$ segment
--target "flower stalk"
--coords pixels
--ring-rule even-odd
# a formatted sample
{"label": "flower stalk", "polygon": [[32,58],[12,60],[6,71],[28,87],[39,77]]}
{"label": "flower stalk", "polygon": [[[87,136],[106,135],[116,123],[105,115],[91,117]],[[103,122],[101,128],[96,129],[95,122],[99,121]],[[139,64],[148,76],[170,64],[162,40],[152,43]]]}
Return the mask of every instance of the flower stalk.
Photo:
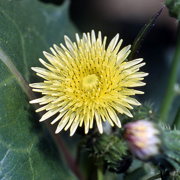
{"label": "flower stalk", "polygon": [[103,172],[102,167],[102,165],[100,165],[97,169],[97,180],[104,180]]}
{"label": "flower stalk", "polygon": [[167,90],[166,90],[164,98],[162,102],[162,104],[160,110],[160,121],[164,122],[168,121],[168,117],[173,100],[175,94],[174,87],[175,84],[177,80],[178,69],[180,60],[180,23],[178,24],[177,37],[177,42],[174,57],[172,63],[171,69],[170,71],[169,78],[167,86]]}
{"label": "flower stalk", "polygon": [[174,128],[179,129],[180,129],[180,106],[177,112],[173,123],[172,124],[172,128],[176,127]]}

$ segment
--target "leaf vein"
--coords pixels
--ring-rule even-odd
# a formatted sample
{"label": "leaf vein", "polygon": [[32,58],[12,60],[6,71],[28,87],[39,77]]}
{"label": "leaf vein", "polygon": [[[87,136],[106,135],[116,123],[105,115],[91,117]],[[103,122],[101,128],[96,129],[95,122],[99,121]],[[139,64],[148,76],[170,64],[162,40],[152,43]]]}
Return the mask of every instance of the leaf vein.
{"label": "leaf vein", "polygon": [[28,159],[29,163],[31,172],[32,172],[32,180],[36,179],[35,178],[34,167],[33,169],[32,160],[30,154],[33,146],[33,142],[28,151],[29,158],[28,156]]}
{"label": "leaf vein", "polygon": [[0,144],[6,148],[15,152],[22,153],[27,153],[27,148],[15,148],[13,147],[9,144],[3,141],[2,140],[1,138],[0,140]]}
{"label": "leaf vein", "polygon": [[0,162],[1,166],[2,165],[8,155],[10,151],[9,149],[8,149],[5,154],[1,161]]}

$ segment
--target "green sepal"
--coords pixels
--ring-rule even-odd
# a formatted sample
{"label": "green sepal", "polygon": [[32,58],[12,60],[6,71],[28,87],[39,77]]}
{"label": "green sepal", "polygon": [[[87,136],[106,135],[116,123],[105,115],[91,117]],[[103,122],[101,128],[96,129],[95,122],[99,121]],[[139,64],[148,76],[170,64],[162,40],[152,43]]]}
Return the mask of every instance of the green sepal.
{"label": "green sepal", "polygon": [[[104,134],[101,135],[97,134],[88,135],[83,141],[82,144],[83,149],[85,149],[88,153],[90,157],[93,157],[97,166],[99,166],[99,162],[103,162],[105,169],[107,169],[114,172],[120,172],[127,169],[131,163],[131,158],[132,157],[128,156],[127,148],[128,150],[126,143],[119,137],[115,135],[109,135],[104,133]],[[124,163],[125,161],[129,163]],[[123,167],[120,166],[123,165]]]}

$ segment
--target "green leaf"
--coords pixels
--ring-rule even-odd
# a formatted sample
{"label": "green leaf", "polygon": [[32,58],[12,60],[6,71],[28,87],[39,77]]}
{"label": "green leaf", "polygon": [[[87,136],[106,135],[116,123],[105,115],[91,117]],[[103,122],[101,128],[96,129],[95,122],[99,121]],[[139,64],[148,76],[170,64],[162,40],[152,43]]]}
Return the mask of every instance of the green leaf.
{"label": "green leaf", "polygon": [[162,8],[154,15],[153,15],[147,23],[148,24],[145,24],[139,32],[132,45],[132,46],[131,50],[132,49],[129,59],[133,59],[136,55],[138,52],[145,37],[155,24],[159,16],[161,15],[163,8]]}
{"label": "green leaf", "polygon": [[33,66],[39,66],[38,58],[42,55],[42,51],[45,50],[54,43],[58,43],[61,42],[65,34],[69,35],[74,34],[75,29],[69,19],[68,14],[68,9],[69,3],[67,0],[62,6],[58,7],[48,4],[44,4],[36,0],[19,0],[13,1],[1,0],[0,3],[0,179],[3,180],[57,180],[57,179],[66,180],[76,179],[57,152],[56,148],[52,142],[48,135],[42,134],[43,130],[39,125],[38,119],[28,102],[26,84],[22,77],[29,82],[34,82],[34,74],[29,68]]}
{"label": "green leaf", "polygon": [[173,17],[178,18],[176,19],[180,20],[180,0],[166,0],[165,3],[169,10],[170,15]]}
{"label": "green leaf", "polygon": [[163,139],[165,148],[164,152],[167,157],[167,160],[170,161],[170,162],[174,167],[178,172],[180,169],[180,165],[179,167],[180,161],[180,140],[179,142],[180,136],[180,131],[178,130],[164,130],[163,133]]}
{"label": "green leaf", "polygon": [[147,174],[144,168],[142,167],[139,168],[130,173],[127,173],[124,178],[124,180],[128,180],[137,179],[142,180],[145,175]]}

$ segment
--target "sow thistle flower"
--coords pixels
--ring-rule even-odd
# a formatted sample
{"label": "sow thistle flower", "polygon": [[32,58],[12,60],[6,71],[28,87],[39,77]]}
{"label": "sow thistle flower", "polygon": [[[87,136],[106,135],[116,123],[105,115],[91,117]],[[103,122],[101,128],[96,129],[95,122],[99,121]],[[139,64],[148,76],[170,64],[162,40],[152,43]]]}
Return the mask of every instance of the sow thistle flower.
{"label": "sow thistle flower", "polygon": [[42,82],[30,84],[34,91],[42,94],[42,97],[29,102],[32,103],[38,103],[43,106],[36,110],[36,112],[45,111],[46,112],[39,121],[43,121],[55,115],[56,115],[55,119],[50,123],[52,124],[59,122],[55,133],[59,133],[63,129],[68,130],[70,127],[70,135],[72,136],[75,132],[78,126],[84,126],[85,134],[92,128],[94,123],[96,122],[99,132],[103,134],[103,121],[108,121],[113,126],[115,125],[121,127],[120,119],[119,119],[118,114],[125,114],[130,117],[133,117],[129,109],[133,109],[132,105],[141,105],[138,101],[130,96],[137,94],[143,94],[143,92],[131,88],[146,85],[142,81],[147,74],[143,72],[139,72],[140,67],[145,65],[142,58],[128,61],[127,58],[130,53],[130,45],[120,49],[123,39],[119,40],[119,34],[116,35],[111,41],[107,47],[106,44],[107,37],[102,38],[101,31],[96,38],[94,30],[90,33],[84,34],[81,39],[77,33],[76,36],[76,42],[73,42],[65,35],[65,47],[62,43],[60,46],[54,45],[50,49],[52,53],[43,52],[48,61],[48,63],[41,59],[38,59],[46,68],[32,67],[32,70],[36,72],[36,74],[45,80]]}

